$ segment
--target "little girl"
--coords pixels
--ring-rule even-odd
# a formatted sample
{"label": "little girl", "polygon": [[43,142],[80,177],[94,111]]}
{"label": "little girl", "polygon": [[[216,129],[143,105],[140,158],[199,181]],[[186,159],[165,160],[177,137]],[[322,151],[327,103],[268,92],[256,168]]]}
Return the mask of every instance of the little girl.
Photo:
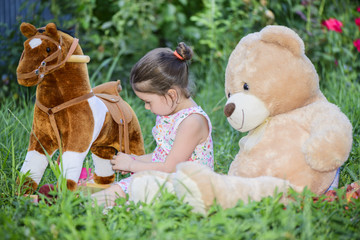
{"label": "little girl", "polygon": [[[188,161],[192,161],[209,166],[213,169],[213,144],[211,136],[212,125],[208,116],[195,102],[190,96],[190,92],[188,86],[188,66],[187,61],[191,59],[193,54],[192,50],[184,43],[180,43],[174,52],[167,48],[158,48],[149,52],[136,63],[132,69],[130,77],[130,83],[135,93],[145,104],[145,109],[149,110],[157,116],[155,127],[151,130],[157,145],[153,153],[140,156],[130,155],[119,152],[111,161],[114,170],[119,171],[123,174],[130,172],[137,172],[145,170],[156,170],[170,173],[175,172],[175,168],[178,163]],[[114,206],[116,197],[125,197],[128,190],[128,186],[131,180],[131,176],[114,184],[109,188],[91,195],[96,199],[98,204],[105,204],[105,206]]]}

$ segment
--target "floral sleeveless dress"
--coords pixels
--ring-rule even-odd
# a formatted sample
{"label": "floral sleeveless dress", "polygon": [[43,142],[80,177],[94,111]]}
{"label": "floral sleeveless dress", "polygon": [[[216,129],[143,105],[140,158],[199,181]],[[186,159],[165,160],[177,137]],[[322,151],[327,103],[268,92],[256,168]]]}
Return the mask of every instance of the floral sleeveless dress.
{"label": "floral sleeveless dress", "polygon": [[[157,116],[156,121],[156,125],[152,128],[152,133],[157,145],[152,155],[152,162],[164,162],[170,151],[173,145],[175,138],[177,129],[181,122],[187,117],[192,114],[199,114],[203,116],[207,119],[209,128],[209,134],[206,140],[202,144],[197,145],[194,151],[188,161],[192,161],[201,164],[209,166],[212,169],[214,169],[213,143],[211,135],[212,129],[211,121],[208,116],[199,105],[195,107],[193,107],[181,110],[173,115],[165,116]],[[123,179],[119,182],[115,183],[120,185],[125,193],[128,193],[128,187],[131,180],[131,175],[130,177]]]}

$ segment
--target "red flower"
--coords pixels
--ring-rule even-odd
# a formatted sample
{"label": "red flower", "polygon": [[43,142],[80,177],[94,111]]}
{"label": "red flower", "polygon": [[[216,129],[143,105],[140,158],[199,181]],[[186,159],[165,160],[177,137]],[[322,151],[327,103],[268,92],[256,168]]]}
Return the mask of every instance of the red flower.
{"label": "red flower", "polygon": [[358,12],[360,12],[360,5],[357,9]]}
{"label": "red flower", "polygon": [[356,18],[355,21],[355,23],[359,28],[360,31],[360,18]]}
{"label": "red flower", "polygon": [[322,23],[323,27],[324,25],[328,30],[332,31],[335,31],[341,33],[342,31],[341,27],[343,26],[342,22],[336,19],[332,18],[331,18],[327,20],[324,20]]}
{"label": "red flower", "polygon": [[353,43],[356,48],[357,48],[358,52],[360,52],[360,39],[358,39],[353,42]]}
{"label": "red flower", "polygon": [[360,26],[360,18],[356,18],[355,20],[355,24],[358,26]]}

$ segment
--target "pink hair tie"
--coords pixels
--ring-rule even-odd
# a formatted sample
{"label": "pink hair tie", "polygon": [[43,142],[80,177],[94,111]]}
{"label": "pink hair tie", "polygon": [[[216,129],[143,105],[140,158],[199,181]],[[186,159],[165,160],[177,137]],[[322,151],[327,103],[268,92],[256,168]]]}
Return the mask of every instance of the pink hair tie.
{"label": "pink hair tie", "polygon": [[174,54],[178,59],[183,60],[185,59],[183,58],[175,49]]}

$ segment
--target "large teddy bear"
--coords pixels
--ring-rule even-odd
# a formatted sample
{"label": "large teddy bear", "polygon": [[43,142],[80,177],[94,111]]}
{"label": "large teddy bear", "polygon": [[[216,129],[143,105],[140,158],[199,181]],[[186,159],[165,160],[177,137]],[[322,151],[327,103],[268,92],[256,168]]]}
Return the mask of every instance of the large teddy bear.
{"label": "large teddy bear", "polygon": [[163,187],[175,193],[193,206],[195,211],[204,213],[215,201],[225,208],[234,207],[238,201],[259,200],[263,197],[273,195],[275,191],[284,192],[290,187],[300,192],[305,186],[318,195],[324,193],[334,181],[339,168],[348,158],[352,144],[352,127],[347,117],[333,104],[329,103],[320,90],[318,75],[313,65],[304,52],[304,44],[301,38],[291,29],[281,26],[267,26],[259,32],[248,35],[241,39],[229,58],[225,78],[225,89],[227,100],[224,112],[231,126],[239,132],[250,132],[239,141],[240,150],[231,164],[228,174],[223,175],[212,172],[209,168],[190,162],[179,164],[176,173],[171,174],[149,171],[135,174],[130,189],[130,198],[135,201],[151,201]]}

